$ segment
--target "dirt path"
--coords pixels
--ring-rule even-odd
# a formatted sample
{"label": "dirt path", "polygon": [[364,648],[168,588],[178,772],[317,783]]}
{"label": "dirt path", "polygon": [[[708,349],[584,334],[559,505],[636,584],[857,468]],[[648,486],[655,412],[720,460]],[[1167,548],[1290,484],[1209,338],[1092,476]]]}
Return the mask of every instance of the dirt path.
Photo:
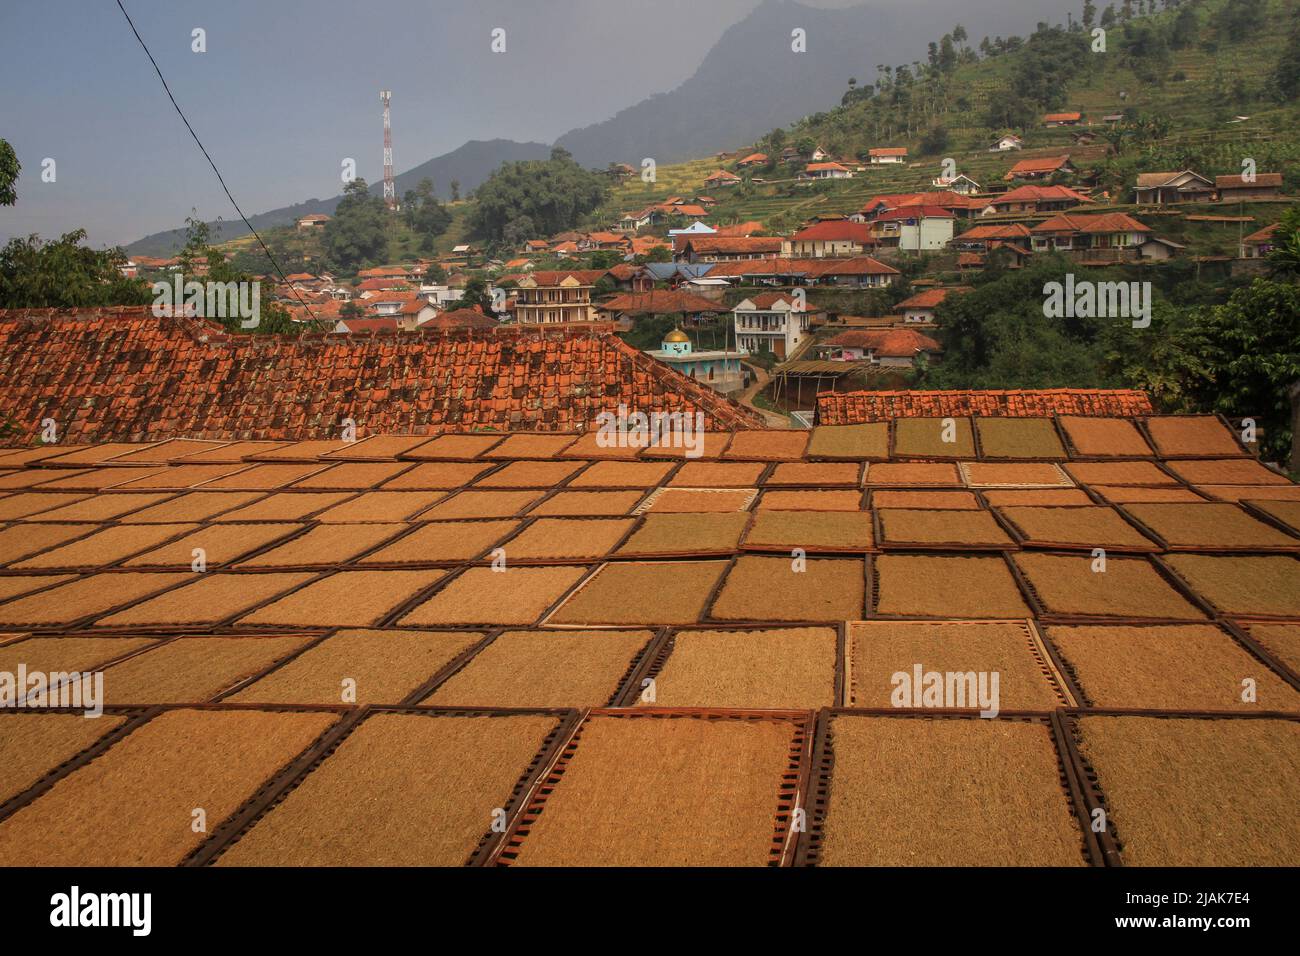
{"label": "dirt path", "polygon": [[757,406],[753,402],[753,397],[771,381],[771,375],[765,370],[760,367],[746,363],[745,367],[751,372],[752,383],[740,393],[735,396],[736,401],[745,406],[753,409],[761,415],[771,428],[792,428],[792,422],[788,417]]}

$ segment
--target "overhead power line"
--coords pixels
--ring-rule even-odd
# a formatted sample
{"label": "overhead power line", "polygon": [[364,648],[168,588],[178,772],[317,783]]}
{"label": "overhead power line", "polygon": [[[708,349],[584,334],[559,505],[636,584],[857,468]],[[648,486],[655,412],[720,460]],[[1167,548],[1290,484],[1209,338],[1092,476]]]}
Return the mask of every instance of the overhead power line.
{"label": "overhead power line", "polygon": [[321,327],[320,320],[289,282],[283,270],[257,231],[243,212],[227,186],[222,175],[176,100],[156,60],[141,36],[121,0],[116,0],[118,6],[136,38],[148,57],[170,101],[205,158],[213,170],[224,192],[244,223],[254,236],[282,281],[291,290],[298,301],[304,308],[317,328]]}

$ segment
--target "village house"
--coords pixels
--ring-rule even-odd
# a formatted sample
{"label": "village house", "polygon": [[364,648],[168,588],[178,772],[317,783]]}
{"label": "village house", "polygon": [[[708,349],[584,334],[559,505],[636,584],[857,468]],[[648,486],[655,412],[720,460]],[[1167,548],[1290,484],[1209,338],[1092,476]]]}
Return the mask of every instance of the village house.
{"label": "village house", "polygon": [[1222,203],[1284,199],[1281,189],[1283,182],[1281,173],[1267,173],[1259,172],[1249,180],[1240,175],[1228,176],[1216,176],[1215,185]]}
{"label": "village house", "polygon": [[1031,250],[1035,252],[1062,252],[1087,261],[1118,261],[1137,257],[1139,248],[1152,233],[1151,228],[1123,213],[1105,213],[1097,215],[1059,214],[1031,228]]}
{"label": "village house", "polygon": [[855,221],[870,221],[891,210],[915,206],[931,206],[943,209],[959,218],[969,218],[983,213],[988,201],[964,196],[952,191],[942,190],[924,192],[876,196],[869,200],[860,210],[849,217]]}
{"label": "village house", "polygon": [[795,233],[786,242],[784,251],[787,255],[798,258],[820,258],[830,256],[855,256],[866,252],[878,244],[871,234],[871,227],[867,224],[845,219],[833,219],[815,223]]}
{"label": "village house", "polygon": [[1059,185],[1044,186],[1024,185],[1010,190],[990,200],[985,213],[1001,214],[1057,212],[1073,208],[1086,203],[1094,203],[1092,199],[1068,187]]}
{"label": "village house", "polygon": [[916,252],[944,248],[954,235],[954,215],[947,210],[936,206],[917,205],[888,210],[876,216],[870,223],[873,237],[882,248],[894,248],[906,252]]}
{"label": "village house", "polygon": [[932,185],[938,188],[950,190],[958,195],[965,196],[980,192],[982,188],[980,184],[964,173],[951,178],[941,176],[932,180]]}
{"label": "village house", "polygon": [[1058,174],[1073,174],[1077,171],[1070,161],[1068,155],[1026,159],[1016,163],[1004,177],[1004,181],[1012,181],[1018,179],[1045,179]]}
{"label": "village house", "polygon": [[1084,116],[1079,112],[1058,112],[1043,115],[1042,122],[1045,127],[1051,128],[1067,126],[1077,126],[1084,122]]}
{"label": "village house", "polygon": [[836,179],[853,178],[853,171],[836,162],[817,162],[808,164],[799,174],[798,179]]}
{"label": "village house", "polygon": [[1023,142],[1022,138],[1014,134],[1005,134],[996,140],[989,148],[988,152],[1004,152],[1014,150],[1019,150],[1023,148]]}
{"label": "village house", "polygon": [[1151,172],[1138,174],[1134,191],[1134,203],[1146,205],[1162,205],[1187,202],[1205,202],[1215,199],[1215,185],[1211,180],[1191,170],[1183,170],[1179,172]]}
{"label": "village house", "polygon": [[608,271],[607,276],[620,291],[633,292],[643,292],[648,291],[654,287],[654,279],[650,276],[645,267],[628,263],[619,263]]}
{"label": "village house", "polygon": [[928,288],[898,303],[895,308],[900,309],[905,323],[914,324],[933,324],[935,320],[935,310],[949,295],[970,291],[965,287]]}
{"label": "village house", "polygon": [[595,306],[599,321],[624,321],[647,316],[670,315],[682,316],[687,325],[710,324],[718,314],[727,310],[719,303],[688,291],[653,289],[617,295]]}
{"label": "village house", "polygon": [[1244,237],[1240,242],[1239,257],[1246,259],[1262,259],[1267,257],[1274,247],[1276,233],[1279,227],[1279,223],[1274,223]]}
{"label": "village house", "polygon": [[783,252],[783,240],[778,237],[744,237],[692,236],[684,241],[675,258],[688,262],[721,262],[777,256]]}
{"label": "village house", "polygon": [[300,231],[309,231],[323,227],[332,218],[324,214],[310,214],[298,218],[296,222],[296,228]]}
{"label": "village house", "polygon": [[826,360],[852,362],[866,361],[885,368],[909,368],[942,352],[942,348],[936,340],[913,329],[891,329],[850,330],[842,332],[815,347]]}
{"label": "village house", "polygon": [[642,228],[653,224],[659,212],[657,208],[652,206],[638,211],[622,213],[615,226],[616,229],[627,232],[634,232]]}
{"label": "village house", "polygon": [[543,239],[530,239],[525,241],[524,246],[525,253],[530,254],[543,254],[549,249],[549,243]]}
{"label": "village house", "polygon": [[907,156],[907,149],[903,147],[880,147],[868,149],[868,160],[871,165],[896,164],[905,163]]}
{"label": "village house", "polygon": [[1030,244],[1031,234],[1029,227],[1022,223],[978,224],[953,238],[949,244],[951,249],[986,252],[995,244],[1008,243],[1028,250]]}
{"label": "village house", "polygon": [[743,158],[736,163],[736,167],[741,169],[765,165],[769,162],[769,158],[766,154],[759,152],[755,152]]}
{"label": "village house", "polygon": [[734,324],[737,347],[743,352],[754,353],[770,352],[782,361],[793,355],[809,335],[809,309],[800,306],[798,300],[787,293],[765,292],[743,300],[733,307]]}
{"label": "village house", "polygon": [[725,170],[719,169],[704,180],[704,184],[709,187],[718,188],[722,188],[735,186],[741,183],[741,177]]}
{"label": "village house", "polygon": [[514,310],[515,320],[520,324],[535,325],[594,321],[595,317],[591,296],[595,283],[605,274],[603,270],[575,270],[571,271],[537,271],[518,280]]}
{"label": "village house", "polygon": [[746,374],[741,361],[741,353],[733,350],[695,350],[689,336],[679,328],[675,328],[664,337],[659,350],[647,350],[646,354],[667,365],[682,374],[723,394],[731,394],[742,390],[746,383]]}

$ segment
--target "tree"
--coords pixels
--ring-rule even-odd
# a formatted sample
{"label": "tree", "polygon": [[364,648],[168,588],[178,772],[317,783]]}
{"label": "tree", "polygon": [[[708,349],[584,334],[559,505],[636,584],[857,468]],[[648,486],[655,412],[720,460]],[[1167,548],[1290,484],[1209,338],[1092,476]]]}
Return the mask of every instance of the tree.
{"label": "tree", "polygon": [[457,308],[472,308],[478,305],[486,314],[493,315],[493,300],[491,292],[488,288],[486,280],[480,277],[476,277],[467,281]]}
{"label": "tree", "polygon": [[121,249],[95,250],[83,245],[86,235],[85,230],[77,229],[62,236],[58,241],[43,242],[38,235],[13,239],[0,250],[0,308],[61,308],[148,304],[153,299],[148,286],[143,280],[125,278],[120,268],[128,261]]}
{"label": "tree", "polygon": [[432,181],[425,176],[417,185],[415,191],[408,191],[404,200],[404,213],[408,226],[420,241],[420,251],[431,252],[435,238],[444,233],[451,223],[453,217],[436,198]]}
{"label": "tree", "polygon": [[443,266],[436,262],[432,262],[429,266],[424,275],[424,280],[427,284],[436,285],[446,284],[447,278],[447,273]]}
{"label": "tree", "polygon": [[1265,453],[1280,456],[1289,452],[1289,468],[1300,473],[1300,394],[1300,285],[1261,279],[1234,293],[1227,304],[1201,310],[1196,317],[1197,332],[1209,343],[1207,354],[1216,391],[1214,409],[1228,414],[1254,417],[1263,432]]}
{"label": "tree", "polygon": [[1269,86],[1273,98],[1280,103],[1287,103],[1300,96],[1300,24],[1290,34],[1286,45],[1270,77]]}
{"label": "tree", "polygon": [[1169,43],[1172,48],[1180,50],[1192,46],[1196,39],[1199,25],[1195,10],[1191,7],[1184,7],[1178,14],[1174,21],[1170,30]]}
{"label": "tree", "polygon": [[948,130],[942,125],[931,128],[922,138],[919,145],[921,155],[936,155],[942,153],[949,147],[950,137]]}
{"label": "tree", "polygon": [[459,180],[452,179],[450,183],[451,199],[454,203],[460,200],[460,189],[461,185]]}
{"label": "tree", "polygon": [[575,227],[603,203],[608,193],[607,177],[579,166],[566,151],[556,148],[547,161],[525,161],[502,164],[477,190],[475,205],[469,217],[469,225],[476,235],[495,241],[504,241],[506,227],[517,222],[516,231],[527,221],[532,235],[551,235]]}
{"label": "tree", "polygon": [[388,212],[382,199],[369,193],[364,179],[359,178],[347,184],[332,219],[325,226],[322,243],[326,256],[341,269],[350,270],[378,261],[384,255],[387,245]]}
{"label": "tree", "polygon": [[11,145],[5,140],[0,137],[0,205],[11,206],[15,204],[17,198],[15,185],[21,170],[21,165]]}
{"label": "tree", "polygon": [[1092,0],[1084,0],[1082,12],[1082,22],[1085,29],[1090,31],[1096,18],[1096,7]]}
{"label": "tree", "polygon": [[1300,282],[1300,207],[1293,207],[1287,210],[1279,222],[1273,238],[1273,247],[1268,256],[1271,276]]}

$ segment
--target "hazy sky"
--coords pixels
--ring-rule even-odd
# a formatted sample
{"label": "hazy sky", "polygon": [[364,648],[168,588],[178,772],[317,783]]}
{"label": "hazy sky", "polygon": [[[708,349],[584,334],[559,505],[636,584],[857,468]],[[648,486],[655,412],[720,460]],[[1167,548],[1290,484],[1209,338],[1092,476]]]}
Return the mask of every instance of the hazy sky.
{"label": "hazy sky", "polygon": [[[650,94],[670,90],[690,76],[725,29],[751,12],[760,0],[255,0],[122,0],[178,99],[247,215],[340,191],[340,162],[355,157],[358,175],[372,182],[382,176],[381,87],[392,89],[395,167],[398,173],[477,137],[550,142],[569,129],[604,119]],[[47,237],[84,225],[94,246],[130,242],[152,232],[180,225],[194,207],[202,219],[237,217],[173,108],[114,0],[0,0],[0,137],[10,140],[23,166],[16,207],[0,207],[0,240],[35,232]],[[494,27],[506,29],[506,54],[489,51]],[[205,29],[207,53],[192,52],[192,29]],[[56,182],[41,182],[42,160],[55,159]],[[849,6],[852,0],[803,0],[811,6]]]}

